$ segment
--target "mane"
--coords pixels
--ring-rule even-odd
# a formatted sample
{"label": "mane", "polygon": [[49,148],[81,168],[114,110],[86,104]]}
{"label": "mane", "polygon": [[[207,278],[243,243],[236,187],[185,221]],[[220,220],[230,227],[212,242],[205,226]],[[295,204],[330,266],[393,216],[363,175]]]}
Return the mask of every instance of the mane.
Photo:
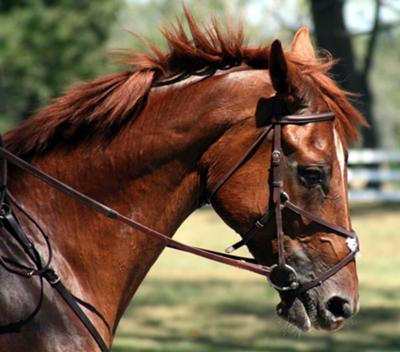
{"label": "mane", "polygon": [[[126,52],[118,55],[129,68],[127,71],[113,74],[88,82],[82,83],[72,87],[64,96],[54,99],[51,105],[39,111],[32,117],[5,135],[5,144],[10,151],[22,157],[26,157],[44,153],[60,145],[69,147],[96,137],[110,141],[119,131],[136,118],[144,106],[151,88],[174,77],[185,77],[200,72],[214,72],[220,69],[227,69],[246,64],[249,69],[268,69],[269,46],[251,47],[245,44],[242,25],[235,29],[229,24],[224,28],[216,19],[209,25],[199,26],[189,12],[185,8],[185,17],[189,30],[185,30],[182,21],[178,20],[176,25],[162,31],[170,49],[165,53],[152,44],[143,39],[149,51]],[[358,139],[357,125],[362,124],[364,120],[360,114],[349,102],[349,94],[341,90],[327,74],[328,69],[333,65],[333,59],[327,59],[310,63],[306,63],[288,53],[288,59],[296,64],[300,72],[309,75],[318,89],[326,98],[326,103],[336,115],[340,133],[348,142]]]}
{"label": "mane", "polygon": [[358,109],[352,105],[352,101],[359,96],[357,94],[345,91],[338,86],[332,78],[330,78],[329,71],[335,62],[329,54],[326,57],[310,64],[295,56],[291,56],[291,61],[297,65],[302,75],[309,77],[313,83],[312,86],[323,99],[328,107],[328,110],[335,114],[335,124],[345,148],[351,143],[359,142],[360,136],[358,128],[361,126],[368,127],[368,123]]}

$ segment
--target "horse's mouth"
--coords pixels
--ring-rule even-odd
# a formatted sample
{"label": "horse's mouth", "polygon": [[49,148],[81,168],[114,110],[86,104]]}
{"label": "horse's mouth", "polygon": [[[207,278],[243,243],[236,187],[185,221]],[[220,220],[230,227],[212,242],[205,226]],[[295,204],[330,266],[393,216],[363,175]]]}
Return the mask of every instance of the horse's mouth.
{"label": "horse's mouth", "polygon": [[334,317],[322,304],[309,293],[305,293],[298,297],[281,297],[282,301],[277,306],[277,315],[302,331],[309,331],[315,329],[331,331],[335,331],[339,329],[343,326],[345,319],[343,318]]}

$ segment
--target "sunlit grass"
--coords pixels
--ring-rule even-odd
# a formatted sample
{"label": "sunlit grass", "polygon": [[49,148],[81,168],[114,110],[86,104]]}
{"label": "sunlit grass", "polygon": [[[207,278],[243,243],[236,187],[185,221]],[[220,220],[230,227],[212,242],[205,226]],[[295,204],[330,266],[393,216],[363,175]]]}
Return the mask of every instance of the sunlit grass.
{"label": "sunlit grass", "polygon": [[[357,260],[360,280],[361,312],[340,331],[333,334],[318,332],[303,334],[295,331],[275,316],[275,307],[278,301],[277,295],[267,286],[262,278],[243,271],[233,269],[182,253],[167,250],[161,257],[141,287],[120,324],[114,345],[113,352],[144,351],[164,351],[168,352],[193,351],[224,351],[228,352],[245,351],[363,351],[400,351],[400,234],[396,233],[400,227],[399,206],[385,206],[377,207],[358,207],[353,209],[353,225],[361,236],[362,256]],[[237,238],[210,210],[201,210],[193,215],[181,228],[176,238],[196,245],[214,248],[224,248]]]}

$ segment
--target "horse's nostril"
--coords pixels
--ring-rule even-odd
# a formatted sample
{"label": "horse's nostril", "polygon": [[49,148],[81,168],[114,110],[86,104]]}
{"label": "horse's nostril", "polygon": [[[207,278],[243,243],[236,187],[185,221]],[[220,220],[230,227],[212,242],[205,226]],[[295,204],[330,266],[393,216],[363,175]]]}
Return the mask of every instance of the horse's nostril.
{"label": "horse's nostril", "polygon": [[330,298],[326,304],[326,307],[329,312],[336,318],[344,318],[346,319],[352,316],[352,314],[353,314],[351,305],[348,300],[338,296],[333,296],[335,297]]}

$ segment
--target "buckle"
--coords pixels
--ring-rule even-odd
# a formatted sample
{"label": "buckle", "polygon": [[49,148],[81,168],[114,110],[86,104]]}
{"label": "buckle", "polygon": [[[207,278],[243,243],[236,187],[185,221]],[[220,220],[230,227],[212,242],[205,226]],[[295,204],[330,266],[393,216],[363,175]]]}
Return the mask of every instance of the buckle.
{"label": "buckle", "polygon": [[47,280],[50,284],[51,285],[53,286],[59,282],[60,282],[61,279],[60,278],[55,272],[52,268],[49,268],[43,275]]}
{"label": "buckle", "polygon": [[278,150],[274,150],[272,153],[272,164],[276,166],[280,164],[281,160],[281,152]]}
{"label": "buckle", "polygon": [[255,222],[255,227],[259,228],[257,229],[262,229],[265,225],[258,220]]}
{"label": "buckle", "polygon": [[50,280],[49,279],[49,283],[53,286],[59,282],[60,282],[61,278],[60,280],[60,277],[56,276],[54,279]]}
{"label": "buckle", "polygon": [[0,208],[0,219],[4,219],[5,217],[11,213],[11,209],[9,205],[6,203],[1,203]]}

